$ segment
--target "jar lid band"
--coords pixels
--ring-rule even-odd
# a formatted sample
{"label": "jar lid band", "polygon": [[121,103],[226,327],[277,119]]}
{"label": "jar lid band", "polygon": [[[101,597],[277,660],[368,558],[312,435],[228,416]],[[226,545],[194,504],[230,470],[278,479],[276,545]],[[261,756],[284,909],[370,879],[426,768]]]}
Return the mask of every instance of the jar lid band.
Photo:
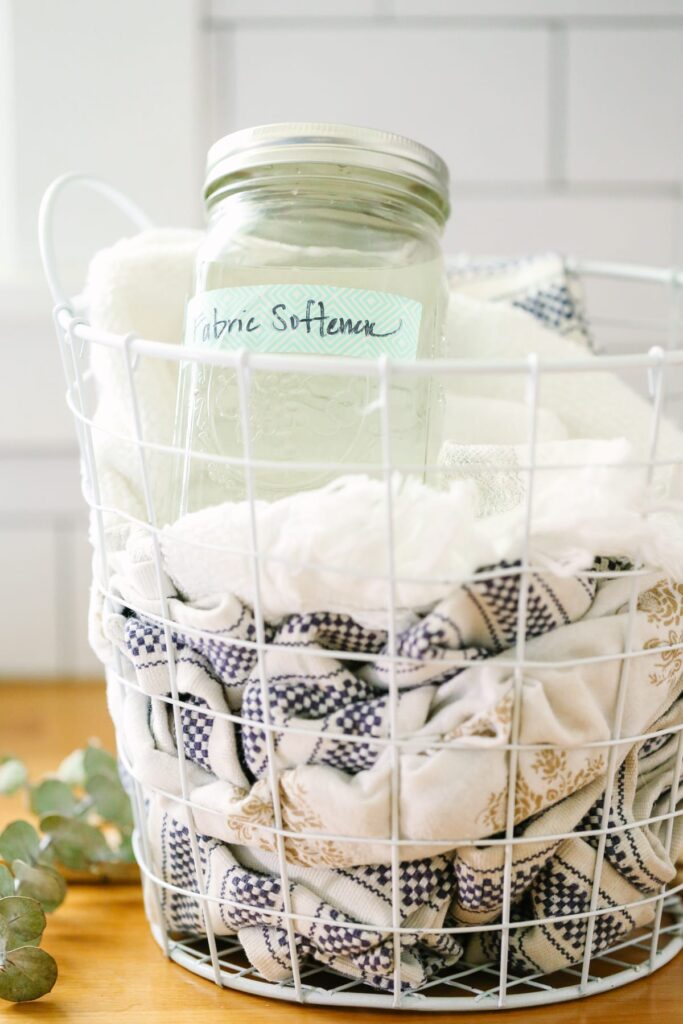
{"label": "jar lid band", "polygon": [[405,178],[432,191],[436,196],[444,218],[448,215],[448,170],[444,161],[430,149],[410,139],[390,132],[347,125],[308,122],[295,122],[259,126],[235,132],[220,139],[210,148],[207,159],[207,173],[204,192],[207,199],[213,194],[217,186],[235,174],[277,164],[322,163],[368,168]]}

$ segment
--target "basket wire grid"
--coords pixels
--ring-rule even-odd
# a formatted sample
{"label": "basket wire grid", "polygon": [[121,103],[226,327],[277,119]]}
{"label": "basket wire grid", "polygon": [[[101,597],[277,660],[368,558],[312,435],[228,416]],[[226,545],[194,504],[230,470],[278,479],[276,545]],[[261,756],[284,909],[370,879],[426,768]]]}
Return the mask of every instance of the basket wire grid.
{"label": "basket wire grid", "polygon": [[[373,375],[378,382],[387,542],[387,652],[376,659],[389,667],[389,736],[374,743],[380,749],[389,748],[391,761],[391,835],[385,839],[391,866],[392,906],[391,927],[344,921],[350,927],[391,934],[394,947],[393,992],[378,992],[327,967],[300,960],[293,923],[308,916],[292,909],[285,841],[311,837],[367,843],[364,837],[284,828],[274,744],[276,735],[296,728],[273,721],[264,658],[273,645],[267,641],[260,591],[261,564],[253,471],[264,466],[319,468],[312,463],[271,463],[253,458],[250,428],[250,388],[253,371],[293,372],[289,357],[238,352],[194,350],[128,335],[124,337],[96,329],[78,315],[79,301],[64,298],[55,267],[52,233],[53,205],[65,186],[76,183],[88,186],[114,202],[141,229],[150,221],[135,205],[107,184],[81,176],[64,176],[47,191],[41,210],[40,236],[47,279],[56,304],[54,318],[67,385],[66,400],[75,420],[83,466],[83,487],[94,530],[96,580],[105,601],[113,602],[106,542],[105,515],[145,528],[152,538],[160,615],[146,615],[162,628],[167,652],[170,695],[153,697],[172,708],[181,796],[142,782],[120,741],[120,758],[132,781],[136,825],[135,846],[156,940],[169,958],[221,986],[296,1002],[338,1006],[444,1011],[530,1006],[574,999],[629,983],[663,966],[683,948],[682,884],[673,884],[639,902],[653,904],[654,920],[603,952],[594,950],[596,919],[615,908],[599,906],[601,875],[609,836],[621,830],[665,821],[664,847],[670,851],[675,819],[682,814],[673,784],[667,812],[627,826],[609,824],[620,747],[661,734],[623,735],[623,721],[632,664],[645,652],[634,649],[633,628],[641,566],[625,571],[631,578],[625,648],[617,658],[621,664],[616,707],[610,739],[593,744],[606,752],[607,762],[600,828],[580,833],[598,839],[589,910],[530,921],[512,919],[513,850],[530,839],[515,834],[515,800],[519,754],[543,746],[520,743],[521,690],[526,672],[544,663],[526,657],[525,640],[531,565],[529,551],[538,428],[539,386],[545,374],[595,373],[595,360],[564,362],[530,358],[496,363],[446,360],[428,364],[410,364],[298,355],[295,370],[315,374]],[[508,776],[505,833],[486,840],[427,840],[433,847],[500,846],[504,849],[503,908],[500,920],[476,929],[501,933],[500,962],[477,967],[460,961],[413,992],[402,986],[400,944],[404,932],[471,933],[472,926],[418,929],[402,927],[399,876],[403,840],[399,811],[399,753],[404,741],[397,729],[396,570],[394,554],[391,432],[389,390],[395,377],[442,373],[522,375],[527,384],[528,449],[524,539],[519,564],[504,571],[520,575],[516,640],[507,662],[512,670],[514,698],[508,752]],[[199,847],[186,759],[182,710],[193,708],[179,697],[172,631],[174,625],[163,582],[160,530],[147,460],[156,453],[185,456],[187,452],[143,437],[135,364],[140,356],[163,360],[197,362],[233,369],[237,374],[243,444],[242,458],[210,457],[243,467],[247,484],[256,639],[231,642],[255,651],[258,667],[274,824],[262,828],[273,835],[284,907],[270,914],[285,923],[292,966],[292,980],[275,983],[264,978],[246,959],[237,938],[215,935],[208,906],[210,902],[241,903],[209,895]],[[95,455],[92,384],[86,356],[94,345],[118,351],[125,367],[133,429],[147,518],[139,519],[102,503]],[[670,298],[666,320],[659,326],[661,344],[644,354],[602,355],[600,369],[615,372],[639,372],[650,394],[652,410],[648,459],[639,464],[649,482],[657,466],[683,462],[683,458],[662,460],[656,456],[667,381],[683,364],[680,348],[682,272],[624,265],[568,262],[568,269],[583,278],[655,284]],[[186,809],[197,888],[194,892],[169,883],[154,870],[146,824],[145,800],[150,793],[170,797]],[[510,931],[524,926],[581,919],[587,923],[583,954],[576,964],[551,975],[540,972],[518,976],[510,972]],[[191,897],[201,904],[205,936],[180,937],[167,931],[161,909],[161,890]],[[117,649],[106,667],[108,684],[124,691],[136,685],[128,678]],[[611,653],[546,663],[556,668],[616,660]],[[677,737],[675,779],[683,769],[683,725],[663,731]],[[324,649],[316,656],[354,661],[352,652]],[[207,712],[240,726],[249,721],[238,714]],[[324,464],[324,468],[346,473],[369,468]],[[443,662],[463,668],[474,662],[462,656]],[[572,836],[573,832],[532,838],[557,842]],[[591,571],[579,575],[608,579],[616,573]],[[681,651],[682,642],[658,648],[658,653]],[[186,629],[198,639],[209,639],[206,631]],[[353,743],[363,738],[339,733],[338,739]],[[469,580],[487,578],[484,570]]]}

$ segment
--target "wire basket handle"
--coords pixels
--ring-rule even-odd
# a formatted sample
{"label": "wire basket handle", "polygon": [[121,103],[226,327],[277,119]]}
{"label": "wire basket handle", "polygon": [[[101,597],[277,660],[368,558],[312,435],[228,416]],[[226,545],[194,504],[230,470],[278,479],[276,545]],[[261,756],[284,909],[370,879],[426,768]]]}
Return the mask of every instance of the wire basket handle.
{"label": "wire basket handle", "polygon": [[39,208],[38,231],[41,259],[47,283],[55,305],[71,306],[70,300],[63,290],[57,268],[54,239],[54,218],[57,201],[65,189],[69,186],[76,185],[85,187],[107,199],[130,219],[135,226],[142,230],[154,226],[153,221],[138,205],[123,193],[107,182],[94,176],[78,173],[67,173],[54,180],[45,191]]}

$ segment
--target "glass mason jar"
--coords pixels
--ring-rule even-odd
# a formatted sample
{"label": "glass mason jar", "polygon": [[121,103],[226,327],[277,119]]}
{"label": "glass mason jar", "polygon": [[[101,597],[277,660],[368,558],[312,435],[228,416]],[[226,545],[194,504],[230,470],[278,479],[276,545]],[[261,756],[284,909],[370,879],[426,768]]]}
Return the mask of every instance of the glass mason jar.
{"label": "glass mason jar", "polygon": [[[249,369],[249,423],[252,461],[266,460],[269,466],[253,465],[253,481],[256,498],[274,499],[299,490],[317,487],[347,472],[378,473],[383,457],[377,373],[316,375],[295,369],[301,355],[321,354],[374,359],[429,360],[442,355],[447,291],[440,239],[448,213],[448,170],[438,155],[410,140],[386,132],[329,124],[277,124],[237,132],[218,141],[209,152],[205,196],[209,217],[208,231],[197,253],[195,294],[187,306],[185,345],[290,354],[293,373]],[[175,442],[182,453],[176,474],[176,514],[247,496],[245,466],[225,461],[244,457],[243,423],[236,371],[189,362],[181,364]],[[391,384],[389,402],[392,462],[398,468],[424,475],[426,461],[436,461],[442,398],[434,380],[395,376]]]}

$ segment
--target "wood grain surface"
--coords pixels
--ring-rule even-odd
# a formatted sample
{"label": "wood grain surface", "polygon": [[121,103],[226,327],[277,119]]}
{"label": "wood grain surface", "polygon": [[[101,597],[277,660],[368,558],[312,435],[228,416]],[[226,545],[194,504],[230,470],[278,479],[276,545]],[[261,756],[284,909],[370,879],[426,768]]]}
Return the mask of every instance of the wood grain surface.
{"label": "wood grain surface", "polygon": [[[429,1014],[301,1007],[221,989],[166,961],[148,930],[138,885],[72,885],[66,901],[49,921],[42,945],[57,958],[60,974],[55,990],[39,1002],[20,1005],[0,1003],[0,1018],[9,1022],[83,1022],[89,1024],[212,1024],[219,1021],[249,1024],[288,1024],[299,1021],[321,1024],[443,1021],[458,1016],[477,1024],[496,1020],[501,1024],[519,1024],[530,1020],[580,1024],[680,1024],[683,1020],[683,954],[653,976],[609,993],[550,1007],[469,1014]],[[103,684],[38,682],[0,683],[0,754],[13,753],[27,760],[34,775],[54,768],[63,755],[95,736],[112,749],[113,732],[106,710]],[[0,821],[5,822],[24,812],[21,798],[0,799]]]}

